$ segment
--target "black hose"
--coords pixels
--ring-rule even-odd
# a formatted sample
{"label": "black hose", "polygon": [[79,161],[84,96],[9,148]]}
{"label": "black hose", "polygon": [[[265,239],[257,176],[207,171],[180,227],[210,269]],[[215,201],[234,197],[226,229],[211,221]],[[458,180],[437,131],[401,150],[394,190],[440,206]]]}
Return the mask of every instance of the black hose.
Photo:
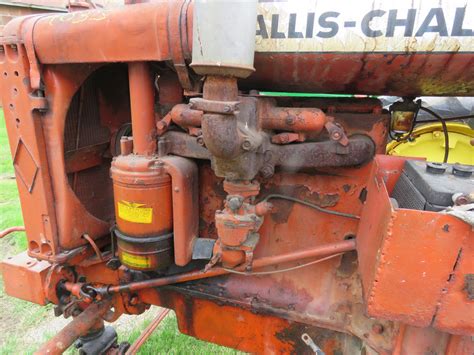
{"label": "black hose", "polygon": [[442,117],[432,110],[422,106],[420,106],[420,109],[428,113],[434,117],[441,123],[443,131],[445,144],[444,155],[443,163],[447,163],[449,155],[449,136],[446,124]]}
{"label": "black hose", "polygon": [[[466,116],[461,116],[453,117],[443,118],[444,121],[450,121],[461,120],[470,119],[474,118],[474,115],[464,115]],[[428,123],[439,122],[439,120],[437,119],[433,120],[425,120],[418,122],[421,123]]]}
{"label": "black hose", "polygon": [[324,208],[321,207],[308,201],[300,199],[290,196],[278,194],[270,194],[263,199],[262,202],[265,201],[265,202],[271,199],[281,199],[290,201],[298,203],[317,210],[320,212],[333,215],[354,219],[360,219],[360,217],[356,215],[340,212],[331,210]]}

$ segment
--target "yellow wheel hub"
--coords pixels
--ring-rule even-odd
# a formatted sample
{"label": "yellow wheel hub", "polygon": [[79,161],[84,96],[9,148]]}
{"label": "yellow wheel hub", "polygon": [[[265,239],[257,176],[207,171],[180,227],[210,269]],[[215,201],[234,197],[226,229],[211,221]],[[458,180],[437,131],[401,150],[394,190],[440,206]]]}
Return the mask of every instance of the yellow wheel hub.
{"label": "yellow wheel hub", "polygon": [[[420,125],[414,129],[412,135],[413,139],[400,142],[392,141],[387,146],[387,155],[413,157],[423,157],[432,162],[442,162],[444,155],[444,137],[441,125],[440,123]],[[452,122],[447,122],[449,138],[449,152],[448,163],[458,163],[470,165],[474,165],[474,130],[467,125],[462,123]]]}

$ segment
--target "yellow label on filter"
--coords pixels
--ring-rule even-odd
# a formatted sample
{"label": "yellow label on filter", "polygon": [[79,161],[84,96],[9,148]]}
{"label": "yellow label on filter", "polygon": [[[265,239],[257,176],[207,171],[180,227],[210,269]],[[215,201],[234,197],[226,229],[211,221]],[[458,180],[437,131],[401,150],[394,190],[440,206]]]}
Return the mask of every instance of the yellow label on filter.
{"label": "yellow label on filter", "polygon": [[135,223],[150,224],[152,223],[153,208],[149,207],[143,207],[146,205],[138,203],[130,202],[122,200],[118,202],[118,217],[123,220]]}
{"label": "yellow label on filter", "polygon": [[151,259],[145,256],[135,255],[122,251],[121,255],[122,263],[129,266],[139,268],[150,268],[151,266]]}

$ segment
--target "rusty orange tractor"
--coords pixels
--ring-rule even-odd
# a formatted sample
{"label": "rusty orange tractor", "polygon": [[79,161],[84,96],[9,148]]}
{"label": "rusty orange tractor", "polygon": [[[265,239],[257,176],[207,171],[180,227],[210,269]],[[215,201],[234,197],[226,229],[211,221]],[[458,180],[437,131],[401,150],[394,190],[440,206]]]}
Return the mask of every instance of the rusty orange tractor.
{"label": "rusty orange tractor", "polygon": [[[28,251],[2,262],[5,289],[9,295],[40,304],[55,303],[55,312],[73,320],[37,352],[59,354],[80,338],[83,354],[124,353],[127,346],[119,345],[113,328],[103,326],[125,314],[142,314],[153,304],[176,311],[180,331],[198,338],[253,353],[378,354],[474,354],[474,244],[472,208],[474,188],[471,166],[431,162],[384,155],[387,141],[408,139],[421,111],[445,121],[416,98],[420,96],[474,96],[474,4],[469,0],[437,1],[361,1],[356,3],[327,1],[180,0],[133,2],[113,10],[100,9],[16,18],[5,27],[0,47],[0,58],[5,116],[28,242]],[[376,97],[367,95],[393,95],[401,98],[386,110]],[[275,94],[281,92],[346,94],[338,97]],[[445,132],[445,162],[450,154],[449,135]]]}

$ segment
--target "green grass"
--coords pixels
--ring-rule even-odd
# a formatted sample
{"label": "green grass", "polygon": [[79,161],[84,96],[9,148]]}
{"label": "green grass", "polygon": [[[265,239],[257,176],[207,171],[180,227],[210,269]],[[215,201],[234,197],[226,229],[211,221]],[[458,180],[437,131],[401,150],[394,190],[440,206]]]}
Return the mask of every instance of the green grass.
{"label": "green grass", "polygon": [[[3,111],[0,110],[0,197],[0,230],[12,226],[24,225],[20,207],[16,182],[14,175],[14,170],[12,162],[10,149],[4,120]],[[14,233],[3,240],[0,249],[0,259],[4,258],[6,253],[14,252],[18,252],[26,248],[26,239],[23,233]]]}
{"label": "green grass", "polygon": [[[48,323],[54,320],[52,313],[52,305],[43,307],[5,295],[3,287],[3,280],[0,273],[0,320],[2,327],[0,334],[0,355],[15,354],[32,354],[42,342],[52,337],[54,333],[47,331],[40,335],[38,340],[32,341],[25,336],[30,331],[39,327],[48,328]],[[175,314],[171,312],[140,350],[138,354],[155,354],[159,353],[186,354],[233,354],[238,352],[231,349],[204,342],[179,333]],[[0,109],[0,230],[12,226],[24,225],[19,201],[18,193],[4,119],[2,111]],[[26,249],[26,238],[24,233],[14,233],[0,240],[0,260],[20,252]],[[132,343],[152,320],[140,321],[133,330],[118,330],[119,341],[128,341]],[[78,352],[71,349],[67,353],[74,354]]]}
{"label": "green grass", "polygon": [[14,170],[12,165],[10,149],[7,132],[6,133],[6,128],[4,119],[3,110],[0,110],[0,168],[0,176],[4,174],[13,174]]}
{"label": "green grass", "polygon": [[[162,322],[157,329],[144,344],[137,353],[142,355],[161,354],[239,354],[236,350],[201,341],[186,335],[179,333],[175,314],[172,311]],[[132,344],[140,334],[148,325],[152,320],[145,322],[128,334],[124,338]]]}

